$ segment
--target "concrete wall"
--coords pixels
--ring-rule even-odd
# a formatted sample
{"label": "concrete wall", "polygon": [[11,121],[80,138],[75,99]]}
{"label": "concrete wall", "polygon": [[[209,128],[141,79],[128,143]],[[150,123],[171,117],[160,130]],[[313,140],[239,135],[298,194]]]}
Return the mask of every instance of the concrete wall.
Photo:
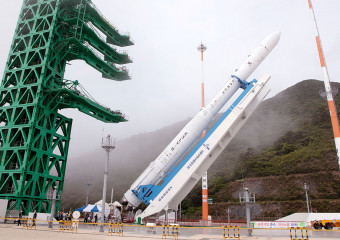
{"label": "concrete wall", "polygon": [[4,199],[0,199],[0,217],[3,217],[1,218],[0,219],[0,223],[4,223],[4,217],[6,217],[7,206],[8,204],[8,200]]}

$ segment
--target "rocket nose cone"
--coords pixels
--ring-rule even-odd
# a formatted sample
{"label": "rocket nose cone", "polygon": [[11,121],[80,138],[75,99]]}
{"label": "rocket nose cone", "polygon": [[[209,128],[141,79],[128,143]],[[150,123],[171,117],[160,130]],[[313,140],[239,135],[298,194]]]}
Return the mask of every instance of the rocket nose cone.
{"label": "rocket nose cone", "polygon": [[280,39],[281,32],[277,31],[275,33],[274,31],[271,35],[271,37],[276,43],[277,44]]}
{"label": "rocket nose cone", "polygon": [[264,44],[268,50],[272,50],[277,44],[280,39],[281,32],[277,31],[272,33],[265,39]]}

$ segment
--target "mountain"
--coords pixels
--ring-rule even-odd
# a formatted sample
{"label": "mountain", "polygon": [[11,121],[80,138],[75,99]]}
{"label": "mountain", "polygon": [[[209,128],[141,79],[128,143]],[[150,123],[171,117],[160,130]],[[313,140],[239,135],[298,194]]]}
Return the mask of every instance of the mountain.
{"label": "mountain", "polygon": [[[282,216],[293,211],[303,211],[305,207],[304,193],[301,187],[304,181],[310,185],[311,198],[317,205],[313,207],[319,211],[335,211],[340,201],[339,177],[331,125],[326,101],[319,96],[319,90],[324,88],[323,82],[315,80],[305,80],[264,101],[250,118],[234,139],[208,171],[209,181],[209,197],[214,198],[214,204],[209,207],[210,214],[216,217],[224,215],[226,206],[232,207],[236,217],[242,213],[243,209],[238,202],[238,193],[244,184],[257,195],[257,203],[253,210],[258,214],[273,216],[278,214]],[[107,196],[110,196],[111,188],[114,188],[114,200],[118,200],[150,162],[154,160],[163,149],[190,119],[175,124],[150,133],[141,134],[116,143],[117,148],[112,152],[109,168],[109,180]],[[93,178],[93,185],[91,186],[89,203],[97,202],[102,197],[102,190],[105,153],[101,148],[83,156],[68,160],[63,197],[62,207],[69,208],[75,208],[84,205],[86,194],[86,183],[88,178]],[[187,215],[200,216],[201,198],[201,191],[199,183],[182,203],[183,212]],[[339,83],[333,83],[333,87],[340,87]],[[339,96],[334,101],[339,102]],[[328,182],[327,177],[333,181]]]}
{"label": "mountain", "polygon": [[[146,133],[134,136],[121,141],[116,141],[116,149],[111,152],[110,156],[107,193],[107,201],[110,201],[111,189],[114,188],[114,200],[120,200],[125,192],[135,180],[144,170],[150,162],[154,160],[158,155],[169,143],[172,138],[174,138],[181,129],[189,120],[186,120],[158,130],[154,132]],[[63,196],[63,200],[61,204],[61,208],[69,209],[70,208],[76,208],[85,205],[88,178],[92,184],[90,188],[89,203],[94,203],[102,198],[104,165],[107,157],[103,149],[99,148],[94,151],[90,152],[78,157],[68,159]]]}
{"label": "mountain", "polygon": [[[319,95],[319,89],[323,88],[323,82],[312,80],[305,80],[287,89],[276,96],[263,102],[256,112],[239,134],[237,139],[230,145],[209,172],[211,177],[209,181],[209,197],[214,198],[214,204],[210,208],[210,214],[216,216],[225,216],[225,209],[229,206],[234,213],[234,217],[243,216],[244,209],[239,203],[239,192],[245,185],[251,192],[256,194],[256,203],[252,209],[254,217],[261,217],[265,216],[275,218],[281,217],[296,212],[306,212],[306,199],[302,184],[307,183],[309,187],[309,194],[313,211],[320,212],[335,212],[340,211],[340,177],[327,101],[322,100]],[[190,194],[183,203],[186,214],[195,215],[200,215],[200,188],[198,185]],[[258,142],[249,146],[246,138],[248,133],[257,134]],[[333,83],[333,87],[339,87],[339,83]],[[337,95],[335,102],[339,103],[340,99]],[[229,168],[232,164],[233,168]]]}

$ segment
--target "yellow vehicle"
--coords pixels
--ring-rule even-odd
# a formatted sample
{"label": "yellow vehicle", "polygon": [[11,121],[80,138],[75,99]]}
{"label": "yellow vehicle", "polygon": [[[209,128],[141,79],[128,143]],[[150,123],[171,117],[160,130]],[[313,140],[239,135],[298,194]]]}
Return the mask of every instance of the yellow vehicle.
{"label": "yellow vehicle", "polygon": [[330,230],[334,228],[332,227],[340,227],[340,220],[316,220],[311,222],[311,226],[315,228],[315,229],[319,229],[319,230],[323,228]]}

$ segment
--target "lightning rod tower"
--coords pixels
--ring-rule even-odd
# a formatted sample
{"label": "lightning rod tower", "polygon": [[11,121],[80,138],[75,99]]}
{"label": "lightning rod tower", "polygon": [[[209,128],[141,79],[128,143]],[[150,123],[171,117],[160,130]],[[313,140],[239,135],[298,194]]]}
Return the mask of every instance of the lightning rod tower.
{"label": "lightning rod tower", "polygon": [[329,110],[330,114],[334,137],[335,144],[337,157],[339,167],[340,169],[340,154],[339,150],[340,144],[340,132],[339,121],[335,103],[334,100],[334,92],[337,92],[337,89],[332,88],[330,82],[329,76],[322,46],[319,32],[314,12],[311,0],[308,0],[309,7],[311,15],[313,20],[315,35],[316,42],[320,61],[322,71],[324,79],[325,91],[320,95],[325,97],[328,103]]}
{"label": "lightning rod tower", "polygon": [[[203,221],[207,221],[208,219],[208,181],[207,172],[206,170],[202,177],[202,219]],[[201,89],[201,97],[202,101],[201,106],[203,109],[205,106],[205,102],[204,83],[204,63],[203,54],[206,49],[207,49],[206,45],[204,45],[201,41],[201,43],[197,48],[199,52],[200,50],[201,56],[201,72],[202,76]],[[202,139],[205,135],[206,131],[204,129],[204,131],[202,134]]]}

